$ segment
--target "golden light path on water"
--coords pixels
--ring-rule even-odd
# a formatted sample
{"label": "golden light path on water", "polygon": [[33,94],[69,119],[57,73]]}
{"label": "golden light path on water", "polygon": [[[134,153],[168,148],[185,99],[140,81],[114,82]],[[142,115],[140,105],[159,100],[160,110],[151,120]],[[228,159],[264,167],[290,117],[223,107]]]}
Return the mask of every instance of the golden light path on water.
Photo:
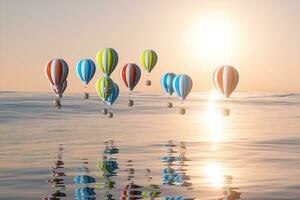
{"label": "golden light path on water", "polygon": [[199,115],[197,120],[203,120],[204,124],[204,130],[202,135],[203,139],[211,143],[210,150],[211,158],[202,165],[201,172],[207,183],[212,187],[218,189],[224,187],[225,175],[225,170],[223,165],[218,159],[214,158],[214,154],[217,153],[219,144],[223,142],[227,139],[225,129],[225,117],[222,113],[222,109],[217,106],[216,101],[221,98],[221,97],[217,91],[210,91],[209,101],[207,103],[205,111],[200,114]]}

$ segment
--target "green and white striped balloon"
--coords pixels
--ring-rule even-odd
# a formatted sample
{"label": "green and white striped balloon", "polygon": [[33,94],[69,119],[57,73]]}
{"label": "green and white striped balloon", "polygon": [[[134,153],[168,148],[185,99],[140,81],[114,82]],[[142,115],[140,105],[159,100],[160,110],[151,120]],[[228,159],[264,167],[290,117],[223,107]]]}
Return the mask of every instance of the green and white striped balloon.
{"label": "green and white striped balloon", "polygon": [[146,50],[142,53],[141,57],[141,61],[144,69],[149,73],[152,71],[155,66],[157,62],[157,55],[154,50]]}
{"label": "green and white striped balloon", "polygon": [[103,48],[98,52],[96,56],[96,60],[97,64],[102,72],[107,76],[110,76],[112,72],[113,72],[116,67],[118,63],[118,55],[116,51],[112,48]]}
{"label": "green and white striped balloon", "polygon": [[107,100],[107,99],[110,95],[114,87],[114,82],[108,77],[100,77],[97,81],[95,86],[96,90],[96,91],[98,95],[103,101]]}

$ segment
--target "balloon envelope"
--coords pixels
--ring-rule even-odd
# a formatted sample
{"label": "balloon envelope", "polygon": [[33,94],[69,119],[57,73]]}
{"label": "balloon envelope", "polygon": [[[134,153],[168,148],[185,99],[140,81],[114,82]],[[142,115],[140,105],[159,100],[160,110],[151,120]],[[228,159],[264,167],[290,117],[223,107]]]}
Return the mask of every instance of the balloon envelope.
{"label": "balloon envelope", "polygon": [[96,57],[96,61],[100,69],[105,75],[110,76],[112,72],[113,72],[117,65],[118,61],[118,55],[116,51],[112,48],[103,48],[97,53]]}
{"label": "balloon envelope", "polygon": [[61,86],[61,84],[66,80],[69,71],[67,63],[62,59],[52,59],[46,64],[45,68],[45,72],[46,76],[52,85],[57,89]]}
{"label": "balloon envelope", "polygon": [[95,73],[96,67],[95,68],[95,63],[90,59],[81,59],[77,64],[76,70],[77,74],[77,75],[84,84],[87,85],[93,77]]}
{"label": "balloon envelope", "polygon": [[143,66],[143,67],[149,74],[152,71],[155,66],[157,62],[157,55],[154,50],[146,50],[142,53],[141,58],[141,59]]}
{"label": "balloon envelope", "polygon": [[174,79],[176,75],[173,73],[164,73],[161,79],[161,84],[164,91],[166,93],[170,95],[172,95],[174,91],[172,83],[173,83],[173,79]]}
{"label": "balloon envelope", "polygon": [[128,63],[130,64],[127,64],[121,69],[120,74],[121,78],[126,86],[131,92],[137,84],[140,79],[141,73],[141,71],[137,64],[132,63]]}
{"label": "balloon envelope", "polygon": [[115,83],[114,82],[114,87],[112,91],[109,96],[105,101],[108,105],[112,105],[116,100],[118,98],[119,92],[119,88],[117,84]]}
{"label": "balloon envelope", "polygon": [[114,82],[108,77],[102,77],[98,79],[95,86],[96,90],[97,93],[100,98],[104,101],[108,98],[112,91],[114,86]]}
{"label": "balloon envelope", "polygon": [[234,67],[230,66],[222,66],[218,68],[217,68],[213,75],[214,83],[215,86],[218,91],[226,97],[228,98],[237,86],[239,80],[239,76],[238,72]]}
{"label": "balloon envelope", "polygon": [[175,77],[172,84],[173,86],[173,88],[176,94],[181,100],[185,100],[186,96],[187,97],[191,90],[193,85],[192,79],[188,75],[184,74],[180,74]]}

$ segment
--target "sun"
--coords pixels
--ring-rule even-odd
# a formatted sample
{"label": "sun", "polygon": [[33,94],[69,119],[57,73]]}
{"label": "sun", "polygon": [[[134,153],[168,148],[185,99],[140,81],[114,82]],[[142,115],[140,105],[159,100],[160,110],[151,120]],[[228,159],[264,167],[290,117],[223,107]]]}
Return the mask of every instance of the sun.
{"label": "sun", "polygon": [[225,62],[234,54],[237,41],[237,29],[234,24],[233,20],[221,12],[213,12],[209,13],[205,13],[203,14],[193,22],[188,39],[189,46],[202,60],[209,61],[216,61]]}

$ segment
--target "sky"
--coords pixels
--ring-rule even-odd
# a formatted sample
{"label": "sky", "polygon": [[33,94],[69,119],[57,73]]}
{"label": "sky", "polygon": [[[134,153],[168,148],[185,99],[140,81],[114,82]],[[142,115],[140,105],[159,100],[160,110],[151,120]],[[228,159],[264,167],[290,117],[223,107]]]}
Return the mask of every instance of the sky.
{"label": "sky", "polygon": [[[179,74],[189,74],[193,80],[193,91],[206,91],[214,89],[212,78],[214,70],[220,65],[233,65],[239,72],[240,80],[236,90],[241,91],[300,92],[300,0],[157,0],[49,0],[0,0],[0,66],[1,72],[0,91],[37,91],[50,92],[49,81],[45,78],[44,68],[46,63],[53,58],[64,58],[69,66],[68,87],[67,92],[81,92],[85,89],[76,75],[76,64],[80,58],[90,58],[94,60],[98,50],[105,47],[111,47],[117,50],[119,57],[119,62],[116,69],[112,74],[112,79],[121,86],[121,90],[126,90],[119,76],[120,68],[130,62],[136,63],[141,67],[140,54],[146,49],[154,49],[158,55],[158,62],[150,76],[153,83],[151,87],[145,86],[146,74],[144,70],[136,91],[162,91],[160,84],[161,75],[165,72],[173,72]],[[96,73],[87,90],[95,93],[94,84],[101,74],[98,68]]]}

